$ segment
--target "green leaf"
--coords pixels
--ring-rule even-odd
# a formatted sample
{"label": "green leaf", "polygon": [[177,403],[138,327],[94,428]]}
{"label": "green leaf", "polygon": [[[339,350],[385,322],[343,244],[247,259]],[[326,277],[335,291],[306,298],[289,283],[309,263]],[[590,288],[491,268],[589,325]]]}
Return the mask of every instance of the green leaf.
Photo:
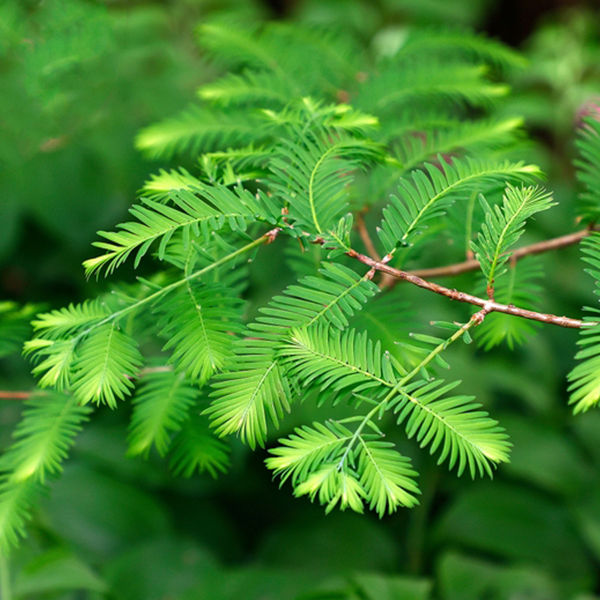
{"label": "green leaf", "polygon": [[426,224],[433,220],[439,220],[451,204],[461,195],[468,194],[477,186],[492,186],[509,179],[520,181],[526,181],[541,174],[536,166],[519,163],[485,161],[468,158],[459,160],[453,159],[452,164],[439,156],[439,166],[427,164],[423,168],[412,173],[410,177],[403,177],[400,181],[400,198],[392,196],[392,202],[383,212],[384,218],[378,231],[381,240],[387,252],[392,252],[395,248],[412,244]]}
{"label": "green leaf", "polygon": [[551,194],[538,187],[516,188],[509,185],[505,190],[502,207],[496,206],[490,207],[484,197],[480,196],[485,215],[485,220],[476,242],[471,242],[471,248],[480,264],[483,273],[487,280],[488,289],[492,290],[496,280],[508,270],[505,265],[512,255],[507,250],[518,241],[523,233],[526,220],[535,214],[549,209],[556,204],[551,201]]}
{"label": "green leaf", "polygon": [[199,282],[189,282],[160,299],[155,306],[157,311],[162,315],[158,323],[160,334],[168,339],[163,350],[173,349],[173,353],[169,360],[180,371],[201,385],[222,368],[227,359],[232,355],[233,345],[237,338],[235,334],[241,333],[243,329],[241,322],[241,300],[234,296],[230,290],[221,285],[205,285]]}
{"label": "green leaf", "polygon": [[406,421],[406,431],[409,438],[415,437],[421,447],[429,446],[431,454],[440,449],[438,465],[448,459],[450,470],[456,466],[459,477],[468,466],[472,478],[486,473],[492,478],[494,466],[501,462],[508,462],[511,445],[503,428],[484,411],[479,409],[480,405],[473,402],[474,398],[467,396],[445,396],[461,382],[455,382],[444,385],[443,379],[432,381],[419,381],[405,386],[391,404],[398,415],[397,421],[399,425]]}
{"label": "green leaf", "polygon": [[[580,330],[580,339],[577,343],[582,348],[575,356],[576,360],[582,361],[574,367],[567,377],[570,383],[568,390],[571,394],[568,402],[575,405],[573,409],[574,413],[584,412],[597,405],[600,399],[600,310],[593,308],[586,308],[593,316],[584,318],[587,325]],[[585,270],[595,279],[596,285],[595,294],[600,296],[600,234],[594,232],[580,243],[584,255],[583,260],[593,267]]]}
{"label": "green leaf", "polygon": [[574,161],[577,179],[584,185],[585,191],[580,194],[580,213],[586,222],[595,223],[600,219],[600,124],[595,117],[589,117],[584,120],[584,125],[578,130],[579,136],[576,142],[581,158]]}
{"label": "green leaf", "polygon": [[38,481],[43,484],[49,475],[54,475],[62,470],[61,464],[67,456],[70,448],[83,423],[88,420],[91,411],[90,407],[79,406],[73,397],[53,392],[55,393],[35,395],[25,403],[26,408],[14,434],[15,441],[0,458],[0,468],[6,481],[16,483],[27,480]]}
{"label": "green leaf", "polygon": [[112,408],[116,408],[118,399],[122,399],[129,394],[133,384],[131,380],[136,374],[142,363],[142,357],[137,349],[134,339],[117,329],[114,324],[105,324],[96,328],[85,338],[77,352],[77,358],[73,366],[73,374],[72,388],[76,397],[84,404],[92,401],[99,404],[103,403]]}
{"label": "green leaf", "polygon": [[418,502],[414,495],[421,493],[414,480],[417,473],[412,469],[410,460],[393,449],[393,444],[381,441],[368,441],[361,437],[359,443],[357,469],[360,475],[360,480],[371,509],[376,511],[380,517],[395,512],[398,507],[414,507]]}
{"label": "green leaf", "polygon": [[195,472],[202,473],[206,471],[215,479],[219,472],[226,472],[229,462],[229,446],[223,440],[217,439],[210,429],[207,419],[199,414],[192,414],[190,419],[185,422],[173,440],[169,465],[174,475],[180,475],[187,478],[191,477]]}
{"label": "green leaf", "polygon": [[171,370],[164,367],[154,367],[161,370],[147,373],[141,378],[140,387],[133,399],[133,411],[129,428],[128,443],[128,455],[133,456],[142,455],[147,458],[153,444],[161,456],[165,455],[169,449],[172,434],[181,430],[182,425],[189,417],[190,408],[194,405],[198,392],[185,378],[183,374],[176,374]]}
{"label": "green leaf", "polygon": [[320,234],[332,227],[347,209],[348,203],[348,186],[353,180],[352,172],[378,157],[381,151],[378,145],[369,141],[352,137],[346,133],[326,131],[309,134],[295,127],[291,131],[291,139],[282,139],[278,151],[269,164],[273,175],[269,181],[270,186],[289,206],[289,217],[297,227],[312,234]]}

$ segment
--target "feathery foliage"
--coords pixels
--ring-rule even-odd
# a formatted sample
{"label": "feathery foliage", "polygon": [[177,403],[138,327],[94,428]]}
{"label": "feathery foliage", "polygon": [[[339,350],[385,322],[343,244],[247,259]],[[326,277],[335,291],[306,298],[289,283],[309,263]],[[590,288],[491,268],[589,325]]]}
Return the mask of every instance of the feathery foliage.
{"label": "feathery foliage", "polygon": [[593,223],[597,222],[600,215],[599,211],[600,201],[599,191],[600,187],[600,122],[592,118],[586,118],[583,126],[579,131],[579,136],[575,143],[581,156],[573,162],[577,168],[576,175],[578,180],[584,185],[585,189],[580,195],[580,214],[587,221]]}
{"label": "feathery foliage", "polygon": [[[476,277],[464,276],[465,294],[396,270],[381,276],[376,272],[435,255],[441,265],[475,255],[484,276],[488,299],[521,308],[536,305],[539,270],[526,264],[510,265],[511,252],[534,214],[553,207],[550,194],[529,184],[542,175],[537,167],[513,158],[522,149],[521,119],[496,108],[508,90],[502,74],[521,65],[519,57],[499,44],[468,33],[410,31],[395,49],[378,52],[347,33],[278,24],[243,27],[204,22],[197,32],[205,53],[227,72],[198,90],[200,105],[140,132],[136,144],[147,156],[169,158],[182,151],[191,154],[196,167],[162,170],[146,183],[128,221],[100,234],[99,255],[84,262],[86,275],[111,276],[127,262],[143,276],[96,299],[39,314],[32,323],[35,336],[24,345],[41,387],[53,390],[36,396],[17,431],[15,443],[0,461],[0,551],[17,542],[46,477],[57,474],[76,433],[89,414],[91,402],[115,409],[132,395],[128,455],[148,457],[154,447],[174,473],[188,477],[205,471],[215,477],[230,464],[225,436],[236,435],[251,448],[268,447],[267,468],[301,495],[332,509],[373,510],[380,516],[417,504],[420,492],[412,462],[383,437],[385,429],[405,429],[407,445],[426,450],[459,475],[489,476],[508,459],[511,445],[502,427],[468,392],[473,383],[463,376],[466,394],[454,393],[459,382],[446,383],[436,372],[454,361],[445,354],[450,345],[476,337],[486,351],[505,339],[511,348],[534,329],[511,314],[487,314],[491,303],[469,294],[482,292]],[[576,413],[595,405],[600,397],[598,310],[582,333],[580,362],[570,375],[572,398]],[[430,291],[485,307],[469,318],[458,308],[452,322],[438,322],[450,332],[446,338],[433,337],[415,299],[399,288],[392,292],[391,273]],[[580,140],[579,176],[588,187],[588,201],[595,203],[598,125],[590,120]],[[584,246],[593,277],[600,282],[600,236],[591,236]],[[311,401],[310,425],[290,426],[287,416],[299,401]],[[294,258],[268,272],[261,255],[286,253]],[[381,259],[368,232],[382,213],[378,236],[384,251]],[[274,293],[260,291],[267,278],[275,280]],[[285,428],[278,443],[272,427]],[[451,223],[446,213],[459,202]]]}
{"label": "feathery foliage", "polygon": [[488,289],[492,290],[497,279],[507,271],[506,264],[511,256],[508,252],[508,248],[516,243],[523,233],[526,220],[537,213],[551,208],[554,204],[549,193],[539,188],[516,188],[508,186],[503,197],[503,206],[490,207],[484,197],[480,195],[480,200],[483,205],[486,218],[477,242],[472,242],[471,247],[480,265],[487,282]]}
{"label": "feathery foliage", "polygon": [[[594,308],[586,308],[593,315],[585,318],[590,324],[581,330],[581,337],[577,344],[583,348],[576,354],[575,358],[580,361],[569,374],[570,385],[568,389],[571,393],[569,403],[574,405],[574,413],[584,412],[597,405],[600,400],[600,325],[598,321],[599,310]],[[593,267],[585,270],[594,278],[596,284],[595,294],[600,296],[600,234],[594,233],[582,243],[583,260]]]}

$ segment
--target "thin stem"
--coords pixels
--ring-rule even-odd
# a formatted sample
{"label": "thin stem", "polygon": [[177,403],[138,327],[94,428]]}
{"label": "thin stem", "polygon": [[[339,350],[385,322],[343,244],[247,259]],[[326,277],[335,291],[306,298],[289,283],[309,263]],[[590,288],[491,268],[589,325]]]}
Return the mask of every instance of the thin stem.
{"label": "thin stem", "polygon": [[92,325],[73,338],[73,343],[77,343],[77,341],[86,335],[92,330],[100,326],[113,321],[132,311],[137,309],[146,304],[150,303],[173,290],[198,278],[210,271],[224,264],[262,244],[272,243],[279,233],[281,228],[275,228],[250,243],[196,272],[160,289],[154,293],[112,314]]}
{"label": "thin stem", "polygon": [[15,391],[0,391],[0,399],[5,400],[25,400],[30,398],[35,392]]}
{"label": "thin stem", "polygon": [[338,463],[338,468],[342,469],[354,445],[359,438],[364,428],[373,417],[379,412],[383,411],[389,402],[407,383],[451,344],[457,340],[463,335],[472,327],[481,323],[489,310],[483,309],[472,316],[469,321],[462,326],[449,338],[440,344],[427,356],[395,385],[382,400],[373,407],[363,418],[351,438],[345,450]]}
{"label": "thin stem", "polygon": [[399,279],[413,284],[419,287],[447,297],[452,300],[475,305],[489,312],[498,312],[559,326],[578,329],[589,325],[589,323],[576,319],[533,311],[517,307],[511,304],[505,305],[442,286],[405,271],[399,270],[351,250],[347,254],[372,268],[395,277]]}
{"label": "thin stem", "polygon": [[[525,246],[516,250],[512,253],[511,260],[517,261],[525,256],[538,254],[570,246],[578,243],[592,232],[600,230],[596,227],[592,228],[587,228],[574,233]],[[479,262],[473,258],[463,262],[441,267],[408,271],[409,273],[420,277],[427,278],[449,277],[476,270],[480,268]]]}

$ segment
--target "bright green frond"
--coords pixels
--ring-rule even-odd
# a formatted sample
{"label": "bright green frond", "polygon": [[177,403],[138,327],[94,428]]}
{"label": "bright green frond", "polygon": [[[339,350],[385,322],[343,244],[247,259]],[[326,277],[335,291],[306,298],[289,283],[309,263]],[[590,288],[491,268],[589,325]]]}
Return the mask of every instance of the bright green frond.
{"label": "bright green frond", "polygon": [[239,340],[234,348],[235,355],[225,366],[225,372],[216,376],[213,384],[212,405],[204,412],[211,418],[211,426],[215,428],[217,434],[223,436],[236,433],[252,448],[264,446],[268,429],[267,415],[276,427],[286,411],[289,411],[292,394],[289,384],[278,362],[275,350],[276,346],[273,342],[259,339]]}
{"label": "bright green frond", "polygon": [[28,480],[44,483],[47,476],[56,474],[62,470],[61,463],[65,459],[77,433],[81,430],[82,423],[87,421],[92,408],[77,405],[77,401],[73,397],[54,392],[53,393],[36,395],[26,402],[26,407],[23,416],[14,434],[15,441],[0,458],[0,469],[6,482],[17,483]]}
{"label": "bright green frond", "polygon": [[195,472],[202,473],[206,471],[215,479],[220,472],[226,472],[229,462],[229,447],[226,442],[215,437],[214,433],[210,429],[207,419],[199,414],[192,414],[190,419],[186,421],[173,439],[169,465],[174,475],[180,475],[187,478],[191,477]]}
{"label": "bright green frond", "polygon": [[73,364],[76,358],[75,351],[76,345],[73,340],[52,340],[40,338],[35,338],[26,342],[24,346],[24,353],[32,355],[34,361],[40,361],[31,372],[36,376],[42,376],[38,384],[41,388],[53,387],[58,391],[63,391],[69,389],[73,370]]}
{"label": "bright green frond", "polygon": [[189,282],[159,300],[156,308],[161,316],[158,324],[162,336],[168,339],[164,350],[172,349],[172,354],[169,361],[175,365],[176,369],[201,385],[207,381],[214,373],[221,370],[226,360],[232,353],[232,347],[237,338],[235,334],[242,332],[241,316],[241,301],[223,286]]}
{"label": "bright green frond", "polygon": [[25,527],[31,518],[32,506],[37,502],[43,488],[40,484],[30,479],[26,479],[17,483],[8,481],[0,477],[0,552],[6,557],[11,549],[19,544],[21,538],[25,536]]}
{"label": "bright green frond", "polygon": [[[270,450],[271,456],[265,461],[268,467],[281,477],[282,485],[289,477],[294,488],[296,496],[309,495],[312,501],[316,499],[330,511],[339,503],[342,510],[348,507],[357,512],[363,512],[363,500],[381,516],[395,511],[398,506],[413,506],[418,502],[414,496],[420,492],[414,481],[415,472],[411,468],[409,460],[394,450],[392,444],[366,439],[371,436],[357,435],[340,423],[329,421],[324,425],[319,423],[295,429],[291,436],[278,440],[281,445]],[[347,458],[350,454],[354,467],[350,468]],[[352,443],[358,441],[358,447],[352,453]]]}
{"label": "bright green frond", "polygon": [[471,248],[480,264],[483,273],[487,281],[487,286],[491,291],[495,282],[507,269],[506,264],[512,255],[507,250],[517,242],[523,233],[526,220],[535,214],[549,209],[554,205],[551,194],[539,187],[526,187],[516,188],[509,185],[505,190],[502,206],[490,206],[483,196],[479,196],[485,212],[485,221],[482,225],[482,230],[477,239],[471,243]]}
{"label": "bright green frond", "polygon": [[181,167],[177,170],[172,169],[167,171],[160,169],[158,174],[151,175],[150,179],[145,182],[141,192],[145,196],[156,201],[165,201],[170,199],[170,192],[183,189],[192,192],[196,192],[201,185],[200,180],[193,176],[185,168]]}
{"label": "bright green frond", "polygon": [[438,464],[448,460],[450,470],[456,466],[459,476],[468,468],[472,477],[486,473],[491,477],[493,473],[492,467],[499,463],[508,461],[510,446],[503,428],[484,411],[479,409],[480,405],[473,402],[473,397],[463,396],[445,396],[461,382],[455,382],[444,385],[441,380],[415,382],[404,387],[392,401],[395,412],[399,413],[397,423],[401,424],[406,420],[406,431],[409,438],[415,437],[421,447],[429,446],[431,454],[439,450]]}
{"label": "bright green frond", "polygon": [[282,107],[295,95],[295,90],[287,79],[282,79],[271,73],[246,71],[241,75],[230,73],[212,83],[202,86],[198,92],[201,99],[220,105],[227,106],[233,104],[255,103],[264,108],[270,106]]}
{"label": "bright green frond", "polygon": [[368,161],[374,160],[381,151],[378,145],[366,140],[353,138],[343,133],[335,135],[331,132],[310,136],[297,129],[294,133],[295,140],[282,139],[278,155],[271,160],[270,167],[273,173],[269,183],[274,192],[289,205],[289,218],[297,228],[303,229],[312,234],[319,234],[333,226],[347,209],[348,203],[348,186],[353,180],[352,172]]}
{"label": "bright green frond", "polygon": [[98,232],[106,241],[94,242],[94,245],[106,251],[103,255],[84,262],[87,276],[97,273],[104,267],[106,274],[111,273],[135,252],[134,268],[136,268],[153,243],[159,241],[158,258],[162,260],[169,242],[175,233],[181,233],[185,242],[201,237],[206,243],[214,232],[226,227],[234,231],[245,231],[249,223],[253,222],[257,217],[274,223],[277,218],[277,211],[274,203],[263,195],[257,198],[246,190],[238,188],[234,191],[222,185],[209,186],[203,185],[194,194],[184,189],[169,191],[169,198],[173,206],[145,198],[142,204],[132,207],[129,212],[139,221],[120,224],[117,232]]}
{"label": "bright green frond", "polygon": [[339,468],[339,462],[345,446],[352,437],[352,432],[339,424],[329,421],[325,426],[315,422],[312,427],[305,426],[297,429],[289,438],[278,440],[282,445],[269,451],[273,456],[266,460],[267,466],[282,477],[282,483],[291,476],[296,496],[308,495],[313,502],[317,498],[319,503],[326,506],[326,512],[330,512],[338,503],[342,511],[348,507],[357,512],[363,512],[363,499],[365,495],[356,473],[349,470]]}
{"label": "bright green frond", "polygon": [[77,351],[77,357],[73,366],[72,390],[77,398],[84,404],[90,402],[103,403],[112,408],[116,408],[118,399],[122,399],[129,394],[133,384],[131,380],[137,373],[143,360],[134,340],[123,332],[116,328],[115,324],[105,324],[96,328],[86,337]]}
{"label": "bright green frond", "polygon": [[161,456],[165,455],[169,449],[172,434],[181,430],[182,423],[188,419],[190,410],[198,395],[198,391],[190,382],[185,379],[183,374],[177,374],[170,370],[164,369],[146,373],[141,379],[140,387],[133,398],[133,411],[129,428],[128,445],[128,455],[133,456],[141,455],[147,457],[153,445]]}
{"label": "bright green frond", "polygon": [[325,425],[316,422],[310,427],[306,425],[296,429],[288,438],[284,438],[277,440],[281,445],[269,450],[271,456],[265,461],[268,468],[273,470],[274,474],[281,477],[281,485],[290,477],[293,487],[306,481],[311,473],[315,472],[325,463],[335,462],[341,458],[341,451],[352,438],[352,432],[343,426],[332,421],[328,421]]}
{"label": "bright green frond", "polygon": [[189,109],[178,116],[150,126],[142,130],[136,138],[136,148],[152,159],[169,158],[174,154],[186,152],[195,153],[219,149],[228,145],[245,145],[251,142],[257,142],[269,137],[269,131],[265,129],[264,119],[243,109],[224,112],[213,110],[203,106]]}
{"label": "bright green frond", "polygon": [[[586,308],[592,315],[583,319],[590,324],[581,329],[578,344],[582,348],[574,357],[581,362],[575,366],[568,376],[570,383],[568,390],[571,392],[569,404],[574,404],[574,413],[585,412],[591,408],[597,406],[600,399],[600,323],[600,311],[595,308]],[[583,260],[593,267],[585,271],[594,278],[596,286],[595,294],[600,296],[600,233],[593,233],[581,242],[582,251],[584,255]]]}
{"label": "bright green frond", "polygon": [[399,381],[398,364],[392,361],[388,353],[381,353],[380,342],[374,343],[363,333],[357,333],[355,329],[338,331],[326,326],[319,326],[292,330],[288,343],[283,346],[281,353],[290,377],[299,378],[303,386],[319,386],[322,392],[363,394],[368,391],[373,396],[378,396],[384,391],[388,391]]}
{"label": "bright green frond", "polygon": [[359,440],[357,470],[360,475],[360,481],[371,509],[376,511],[380,517],[395,512],[398,507],[412,507],[419,503],[415,495],[420,493],[419,489],[414,480],[417,474],[412,468],[410,460],[393,449],[393,443],[372,440],[368,441],[361,436]]}
{"label": "bright green frond", "polygon": [[392,202],[383,212],[384,218],[378,233],[387,253],[397,247],[410,245],[431,220],[441,218],[449,206],[460,196],[470,193],[477,185],[482,192],[507,180],[528,181],[541,174],[536,166],[519,163],[485,161],[468,158],[460,160],[455,158],[451,163],[439,156],[439,166],[428,164],[423,168],[400,180],[400,197],[392,197]]}
{"label": "bright green frond", "polygon": [[361,277],[355,272],[348,268],[336,263],[323,263],[322,268],[318,270],[320,277],[310,276],[303,278],[296,284],[288,286],[284,291],[282,296],[274,296],[268,306],[260,310],[261,314],[250,327],[251,331],[260,332],[261,336],[278,339],[293,327],[309,326],[321,322],[328,322],[338,329],[342,329],[348,325],[348,318],[361,310],[366,302],[379,291],[376,285],[365,276]]}
{"label": "bright green frond", "polygon": [[36,319],[31,321],[37,336],[49,339],[55,339],[68,336],[99,322],[108,315],[108,309],[97,300],[92,301],[87,301],[77,305],[71,304],[67,307],[60,309],[37,315]]}
{"label": "bright green frond", "polygon": [[523,122],[519,117],[499,120],[491,120],[469,121],[455,124],[452,128],[425,132],[420,135],[413,133],[400,139],[396,145],[396,156],[402,165],[403,171],[409,171],[428,159],[434,158],[440,154],[445,155],[462,149],[467,151],[472,155],[499,149],[514,144]]}
{"label": "bright green frond", "polygon": [[581,205],[579,209],[581,214],[587,222],[596,223],[600,218],[600,122],[596,119],[591,117],[586,119],[584,125],[579,131],[579,137],[576,142],[581,158],[574,161],[577,179],[585,186],[585,191],[580,194]]}
{"label": "bright green frond", "polygon": [[329,514],[337,505],[342,511],[348,508],[359,513],[363,513],[363,500],[365,493],[356,474],[348,470],[339,470],[337,462],[325,463],[316,471],[311,473],[306,480],[296,487],[294,493],[297,497],[308,495],[313,502],[317,498],[319,503],[326,506],[325,512]]}

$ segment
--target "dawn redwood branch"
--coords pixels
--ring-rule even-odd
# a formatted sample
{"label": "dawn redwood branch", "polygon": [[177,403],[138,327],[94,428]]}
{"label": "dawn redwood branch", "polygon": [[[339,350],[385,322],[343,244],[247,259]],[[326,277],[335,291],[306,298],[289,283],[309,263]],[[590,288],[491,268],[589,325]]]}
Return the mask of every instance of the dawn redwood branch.
{"label": "dawn redwood branch", "polygon": [[[511,257],[511,261],[516,261],[528,255],[540,254],[549,251],[565,247],[579,243],[582,239],[588,236],[591,232],[600,230],[598,226],[591,228],[587,228],[574,233],[525,246],[514,251]],[[412,270],[408,272],[419,277],[429,278],[433,278],[455,276],[467,272],[479,269],[479,262],[474,258],[463,262],[441,267]]]}
{"label": "dawn redwood branch", "polygon": [[0,400],[26,400],[36,393],[40,393],[37,392],[13,391],[0,391]]}
{"label": "dawn redwood branch", "polygon": [[450,289],[435,283],[427,281],[418,275],[397,269],[359,253],[351,249],[347,255],[378,271],[396,278],[413,284],[419,287],[447,297],[452,300],[475,305],[485,310],[485,314],[492,312],[499,312],[563,327],[579,329],[590,324],[577,319],[536,312],[511,305],[506,305],[465,293],[454,289]]}

